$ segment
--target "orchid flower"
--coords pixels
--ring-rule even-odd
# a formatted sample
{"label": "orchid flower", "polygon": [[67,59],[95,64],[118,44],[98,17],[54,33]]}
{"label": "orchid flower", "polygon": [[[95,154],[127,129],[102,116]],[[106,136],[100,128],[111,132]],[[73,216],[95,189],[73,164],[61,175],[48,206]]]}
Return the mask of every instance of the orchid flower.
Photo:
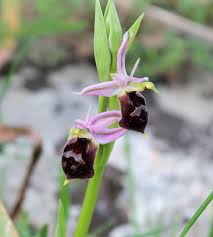
{"label": "orchid flower", "polygon": [[132,70],[130,75],[127,74],[125,63],[126,59],[126,55],[128,47],[130,36],[128,32],[126,32],[123,37],[123,40],[121,45],[118,51],[117,58],[117,72],[113,74],[111,74],[112,78],[112,81],[108,81],[95,84],[87,87],[83,89],[80,93],[82,95],[98,95],[103,96],[110,97],[114,95],[118,95],[122,94],[123,91],[142,91],[146,88],[149,89],[156,90],[154,84],[151,82],[147,82],[149,81],[148,77],[139,78],[135,77],[134,76],[140,61],[140,59],[137,60]]}
{"label": "orchid flower", "polygon": [[119,138],[125,134],[127,130],[120,127],[118,128],[109,128],[113,123],[121,119],[121,111],[108,111],[99,114],[93,117],[87,116],[85,120],[76,120],[75,124],[75,128],[71,129],[69,137],[64,147],[62,159],[62,167],[67,178],[68,179],[80,178],[81,179],[89,178],[93,177],[94,173],[93,167],[97,149],[98,147],[98,143],[103,144],[109,143]]}
{"label": "orchid flower", "polygon": [[153,83],[148,81],[148,77],[138,78],[134,76],[134,74],[139,64],[139,58],[136,62],[132,70],[130,75],[127,74],[125,63],[126,59],[126,55],[130,38],[131,35],[127,32],[126,32],[123,37],[122,43],[118,51],[117,58],[117,72],[112,75],[112,81],[103,82],[89,86],[83,89],[80,94],[83,95],[97,95],[110,97],[111,96],[117,95],[120,101],[121,109],[122,116],[119,122],[120,126],[126,129],[142,132],[144,132],[148,119],[148,114],[146,108],[146,102],[144,97],[141,92],[146,88],[152,90],[157,91]]}

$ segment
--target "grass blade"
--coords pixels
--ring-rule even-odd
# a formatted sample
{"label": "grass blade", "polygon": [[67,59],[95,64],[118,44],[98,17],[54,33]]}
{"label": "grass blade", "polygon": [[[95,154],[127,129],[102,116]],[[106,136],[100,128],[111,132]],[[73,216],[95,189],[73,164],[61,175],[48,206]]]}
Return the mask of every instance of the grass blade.
{"label": "grass blade", "polygon": [[56,226],[55,237],[66,237],[66,225],[65,216],[63,204],[61,200],[59,200],[58,213],[57,224]]}
{"label": "grass blade", "polygon": [[212,220],[209,233],[208,237],[213,237],[213,218]]}
{"label": "grass blade", "polygon": [[40,230],[38,234],[33,237],[47,237],[48,235],[48,225],[44,225]]}
{"label": "grass blade", "polygon": [[207,198],[202,204],[189,221],[184,228],[179,237],[185,237],[188,232],[198,219],[203,212],[211,202],[213,199],[213,191],[212,191]]}

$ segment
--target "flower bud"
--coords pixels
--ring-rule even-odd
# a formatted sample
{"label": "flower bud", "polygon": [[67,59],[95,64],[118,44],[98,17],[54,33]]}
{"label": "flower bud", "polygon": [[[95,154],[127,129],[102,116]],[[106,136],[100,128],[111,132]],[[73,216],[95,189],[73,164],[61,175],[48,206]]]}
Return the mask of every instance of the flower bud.
{"label": "flower bud", "polygon": [[144,133],[144,131],[148,121],[148,116],[145,99],[141,92],[137,91],[130,91],[132,92],[127,92],[119,97],[121,108],[122,117],[119,123],[121,127],[126,129]]}

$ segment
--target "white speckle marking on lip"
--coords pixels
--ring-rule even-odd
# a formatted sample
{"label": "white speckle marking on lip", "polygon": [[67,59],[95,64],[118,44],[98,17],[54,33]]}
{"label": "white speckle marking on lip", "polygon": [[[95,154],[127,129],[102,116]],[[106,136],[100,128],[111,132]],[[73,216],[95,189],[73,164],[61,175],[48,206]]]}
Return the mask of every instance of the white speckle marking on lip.
{"label": "white speckle marking on lip", "polygon": [[63,156],[66,158],[71,158],[73,153],[73,151],[69,150],[71,151],[67,151],[63,153]]}
{"label": "white speckle marking on lip", "polygon": [[77,168],[75,165],[71,165],[70,169],[71,167],[71,170],[75,171]]}
{"label": "white speckle marking on lip", "polygon": [[131,117],[136,116],[140,116],[142,110],[142,106],[140,106],[136,108],[130,115]]}
{"label": "white speckle marking on lip", "polygon": [[88,145],[86,149],[86,153],[88,153],[90,148],[89,145]]}
{"label": "white speckle marking on lip", "polygon": [[142,110],[146,111],[146,106],[142,105],[138,106],[140,107],[136,107],[136,108],[130,115],[131,117],[136,116],[140,116],[140,115],[142,111]]}
{"label": "white speckle marking on lip", "polygon": [[81,164],[85,164],[85,163],[82,158],[82,154],[81,153],[77,154],[71,150],[69,151],[64,152],[63,156],[66,158],[68,158],[68,159],[72,157],[72,159],[73,157],[75,161]]}
{"label": "white speckle marking on lip", "polygon": [[73,157],[75,160],[77,162],[81,164],[85,164],[85,163],[82,158],[82,154],[80,152],[79,154],[73,153]]}
{"label": "white speckle marking on lip", "polygon": [[138,91],[136,91],[136,95],[139,97],[144,98],[142,94]]}

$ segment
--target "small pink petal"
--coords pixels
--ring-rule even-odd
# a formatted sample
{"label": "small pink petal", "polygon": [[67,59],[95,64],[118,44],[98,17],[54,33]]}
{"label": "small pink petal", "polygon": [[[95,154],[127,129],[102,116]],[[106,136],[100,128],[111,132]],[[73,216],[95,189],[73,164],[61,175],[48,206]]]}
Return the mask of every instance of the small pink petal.
{"label": "small pink petal", "polygon": [[125,77],[123,74],[119,74],[115,73],[113,74],[111,74],[112,79],[116,82],[119,87],[122,87],[127,86],[128,83],[129,82],[125,79],[129,77]]}
{"label": "small pink petal", "polygon": [[114,81],[106,81],[108,82],[104,82],[92,85],[87,87],[82,90],[80,94],[83,95],[98,95],[110,97],[111,96],[116,95],[116,94],[118,87],[117,83]]}
{"label": "small pink petal", "polygon": [[120,128],[112,128],[104,129],[100,132],[98,133],[94,133],[93,135],[97,141],[101,144],[106,144],[116,140],[121,137],[127,133],[127,130],[119,127]]}
{"label": "small pink petal", "polygon": [[86,127],[86,123],[83,121],[79,119],[78,118],[75,122],[75,127],[81,129],[85,129]]}
{"label": "small pink petal", "polygon": [[89,125],[92,130],[92,131],[97,132],[105,128],[110,125],[112,125],[112,123],[121,119],[121,113],[122,112],[114,110],[116,111],[109,111],[98,114],[89,120]]}
{"label": "small pink petal", "polygon": [[130,82],[136,82],[140,83],[144,82],[149,81],[149,78],[147,77],[139,78],[135,77],[131,76],[133,77],[129,77],[128,80]]}
{"label": "small pink petal", "polygon": [[123,37],[123,40],[121,45],[118,51],[117,58],[117,71],[119,74],[123,74],[123,75],[127,76],[126,68],[125,64],[125,60],[127,51],[129,38],[128,33],[129,32],[126,32]]}
{"label": "small pink petal", "polygon": [[137,69],[140,62],[140,58],[138,58],[134,66],[133,67],[132,71],[131,72],[130,77],[134,76],[135,73]]}

